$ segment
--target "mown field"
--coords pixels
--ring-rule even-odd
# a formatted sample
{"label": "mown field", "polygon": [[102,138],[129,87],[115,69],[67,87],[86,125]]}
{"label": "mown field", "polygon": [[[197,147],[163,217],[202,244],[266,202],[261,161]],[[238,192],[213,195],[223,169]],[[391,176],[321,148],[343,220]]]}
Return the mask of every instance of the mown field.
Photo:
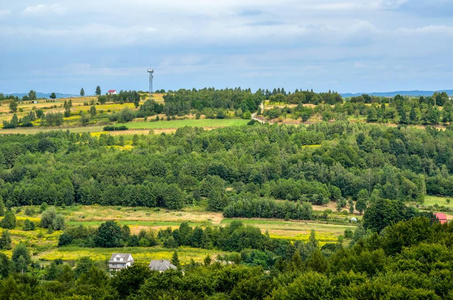
{"label": "mown field", "polygon": [[232,126],[239,126],[247,124],[248,120],[240,119],[184,119],[186,120],[151,121],[132,122],[114,125],[119,126],[123,125],[127,126],[130,130],[123,131],[109,132],[103,131],[104,126],[99,125],[89,126],[66,127],[64,126],[57,128],[36,127],[26,128],[0,129],[0,134],[35,134],[41,132],[49,132],[55,130],[68,130],[75,133],[84,133],[84,132],[97,134],[102,133],[110,133],[116,135],[120,134],[124,135],[137,134],[148,134],[150,130],[154,130],[158,133],[164,132],[169,133],[173,132],[177,129],[187,126],[194,127],[202,127],[206,129],[211,129]]}
{"label": "mown field", "polygon": [[[152,229],[156,232],[167,227],[176,228],[183,222],[187,221],[192,227],[224,226],[230,223],[235,219],[226,218],[220,213],[204,211],[202,207],[189,207],[179,211],[175,211],[153,208],[147,208],[86,206],[57,207],[57,211],[65,216],[66,226],[76,226],[80,225],[97,227],[102,223],[109,220],[115,220],[121,225],[128,225],[134,235],[143,229]],[[39,224],[40,217],[39,213],[29,217],[24,214],[25,206],[16,215],[18,224],[15,229],[10,231],[13,242],[13,247],[21,241],[25,242],[28,247],[30,247],[33,259],[46,261],[55,259],[74,260],[87,255],[97,260],[107,260],[113,252],[131,252],[137,261],[145,263],[151,259],[159,259],[163,258],[170,259],[174,250],[165,248],[161,246],[149,247],[132,247],[108,249],[98,248],[86,248],[71,246],[57,247],[60,231],[50,233],[46,230],[39,228],[34,231],[25,231],[21,230],[23,222],[26,218]],[[339,236],[344,234],[345,229],[355,230],[355,225],[342,224],[338,225],[311,221],[288,221],[276,219],[241,219],[245,224],[260,228],[263,233],[268,232],[269,237],[304,241],[308,240],[311,230],[315,230],[317,238],[322,245],[328,242],[336,242]],[[209,250],[186,247],[179,247],[178,252],[179,257],[183,263],[188,263],[191,259],[200,262],[209,254],[214,257],[225,252],[218,250]],[[2,252],[11,257],[11,250],[2,250]],[[39,207],[34,207],[35,211],[39,212]]]}
{"label": "mown field", "polygon": [[187,119],[185,120],[172,120],[168,121],[146,122],[134,122],[119,124],[117,125],[124,125],[131,129],[150,129],[173,128],[181,128],[187,126],[195,127],[214,128],[224,127],[231,126],[239,126],[247,124],[248,120],[240,119]]}

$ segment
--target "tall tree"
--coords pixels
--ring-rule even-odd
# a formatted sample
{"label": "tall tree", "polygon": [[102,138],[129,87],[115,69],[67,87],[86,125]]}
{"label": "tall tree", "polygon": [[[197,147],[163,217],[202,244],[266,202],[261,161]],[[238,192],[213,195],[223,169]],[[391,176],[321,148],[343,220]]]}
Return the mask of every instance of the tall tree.
{"label": "tall tree", "polygon": [[367,190],[365,189],[361,189],[363,190],[360,190],[357,196],[357,199],[355,207],[357,211],[359,211],[360,214],[362,214],[365,210],[367,206],[367,202],[369,201],[369,195]]}
{"label": "tall tree", "polygon": [[81,88],[80,92],[80,96],[83,96],[81,97],[85,96],[85,92],[83,88]]}
{"label": "tall tree", "polygon": [[30,101],[31,100],[35,100],[37,99],[36,92],[37,91],[31,90],[30,91],[28,95]]}
{"label": "tall tree", "polygon": [[0,238],[0,249],[4,249],[8,250],[11,249],[11,244],[12,242],[10,234],[8,230],[3,230],[2,234]]}
{"label": "tall tree", "polygon": [[89,112],[92,117],[96,116],[97,112],[96,110],[96,106],[94,104],[92,107],[91,105]]}
{"label": "tall tree", "polygon": [[94,242],[96,246],[108,248],[121,246],[123,244],[122,239],[123,234],[120,226],[114,221],[108,221],[103,223],[99,226],[95,237],[94,238]]}
{"label": "tall tree", "polygon": [[179,258],[177,252],[178,251],[174,251],[173,255],[172,256],[171,263],[177,267],[179,268],[180,267],[180,263]]}
{"label": "tall tree", "polygon": [[0,194],[0,216],[4,216],[5,212],[5,207],[2,196]]}
{"label": "tall tree", "polygon": [[0,223],[0,227],[7,229],[14,229],[16,225],[16,219],[14,214],[11,210],[7,210],[4,217]]}
{"label": "tall tree", "polygon": [[96,95],[99,96],[101,95],[101,90],[100,86],[97,86],[95,92]]}
{"label": "tall tree", "polygon": [[16,265],[16,269],[18,272],[22,272],[26,271],[27,266],[30,262],[31,260],[29,252],[26,246],[21,241],[16,247],[13,251],[12,255],[12,259],[15,263]]}
{"label": "tall tree", "polygon": [[10,112],[17,112],[18,102],[13,100],[13,101],[10,102],[9,106]]}

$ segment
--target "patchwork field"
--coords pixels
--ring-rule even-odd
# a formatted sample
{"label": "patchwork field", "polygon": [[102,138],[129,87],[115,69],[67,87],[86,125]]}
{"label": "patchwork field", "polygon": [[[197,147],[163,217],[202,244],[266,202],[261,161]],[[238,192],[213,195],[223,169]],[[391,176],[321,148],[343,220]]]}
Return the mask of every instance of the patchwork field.
{"label": "patchwork field", "polygon": [[[121,225],[128,225],[131,229],[131,233],[137,233],[143,229],[152,229],[156,231],[169,227],[176,228],[185,220],[192,226],[225,226],[235,219],[224,218],[222,213],[209,212],[203,211],[203,207],[191,207],[178,211],[172,211],[163,209],[151,208],[84,206],[80,206],[57,207],[57,211],[65,216],[67,226],[77,225],[98,226],[107,220],[115,220]],[[90,256],[100,260],[107,260],[112,252],[131,252],[138,262],[146,262],[153,258],[165,258],[170,259],[174,250],[165,248],[161,246],[151,247],[131,247],[114,249],[84,248],[72,246],[57,248],[58,238],[61,232],[54,232],[50,233],[40,228],[34,231],[26,231],[20,230],[25,219],[38,223],[41,215],[25,216],[24,207],[16,214],[18,226],[10,231],[14,246],[21,241],[25,242],[30,248],[34,259],[43,260],[51,260],[59,258],[66,260],[75,260],[84,256]],[[311,230],[315,230],[317,238],[321,245],[330,242],[336,242],[339,236],[344,234],[345,229],[354,230],[356,226],[345,224],[337,225],[311,221],[287,221],[276,219],[240,219],[247,225],[259,227],[263,233],[268,232],[270,237],[306,241],[309,237]],[[200,262],[208,255],[214,256],[224,253],[219,250],[209,250],[186,247],[179,247],[178,252],[179,257],[183,263],[188,263],[191,259]],[[11,256],[11,251],[2,250],[6,255]],[[39,211],[39,207],[34,207],[35,211]]]}
{"label": "patchwork field", "polygon": [[206,129],[211,129],[223,127],[247,125],[248,120],[240,119],[184,119],[186,120],[154,121],[131,122],[127,123],[117,124],[115,126],[125,125],[131,130],[111,132],[104,132],[103,130],[104,126],[99,125],[89,126],[66,127],[64,126],[56,128],[37,127],[25,128],[4,129],[0,129],[0,134],[35,134],[41,132],[47,132],[55,130],[68,130],[75,133],[81,133],[85,132],[94,133],[107,133],[115,135],[149,134],[149,130],[154,130],[156,134],[163,133],[161,132],[170,133],[177,131],[175,130],[186,126],[197,127],[202,127]]}

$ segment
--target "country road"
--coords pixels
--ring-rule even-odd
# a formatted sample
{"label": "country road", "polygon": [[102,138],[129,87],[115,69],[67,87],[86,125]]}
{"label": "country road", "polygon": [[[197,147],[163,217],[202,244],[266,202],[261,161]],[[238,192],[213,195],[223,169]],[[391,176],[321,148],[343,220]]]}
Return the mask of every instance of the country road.
{"label": "country road", "polygon": [[[257,112],[256,112],[251,115],[252,120],[254,120],[262,124],[268,123],[267,121],[258,117],[257,116]],[[261,112],[264,112],[264,106],[263,101],[260,105]]]}

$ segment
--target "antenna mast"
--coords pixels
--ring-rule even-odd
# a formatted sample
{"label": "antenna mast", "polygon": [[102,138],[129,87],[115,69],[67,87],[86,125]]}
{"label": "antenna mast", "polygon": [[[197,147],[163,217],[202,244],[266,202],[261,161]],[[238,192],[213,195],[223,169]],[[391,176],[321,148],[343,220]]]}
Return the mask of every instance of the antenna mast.
{"label": "antenna mast", "polygon": [[153,92],[153,76],[154,70],[152,68],[148,68],[150,69],[147,69],[147,71],[149,74],[149,93],[152,94]]}

